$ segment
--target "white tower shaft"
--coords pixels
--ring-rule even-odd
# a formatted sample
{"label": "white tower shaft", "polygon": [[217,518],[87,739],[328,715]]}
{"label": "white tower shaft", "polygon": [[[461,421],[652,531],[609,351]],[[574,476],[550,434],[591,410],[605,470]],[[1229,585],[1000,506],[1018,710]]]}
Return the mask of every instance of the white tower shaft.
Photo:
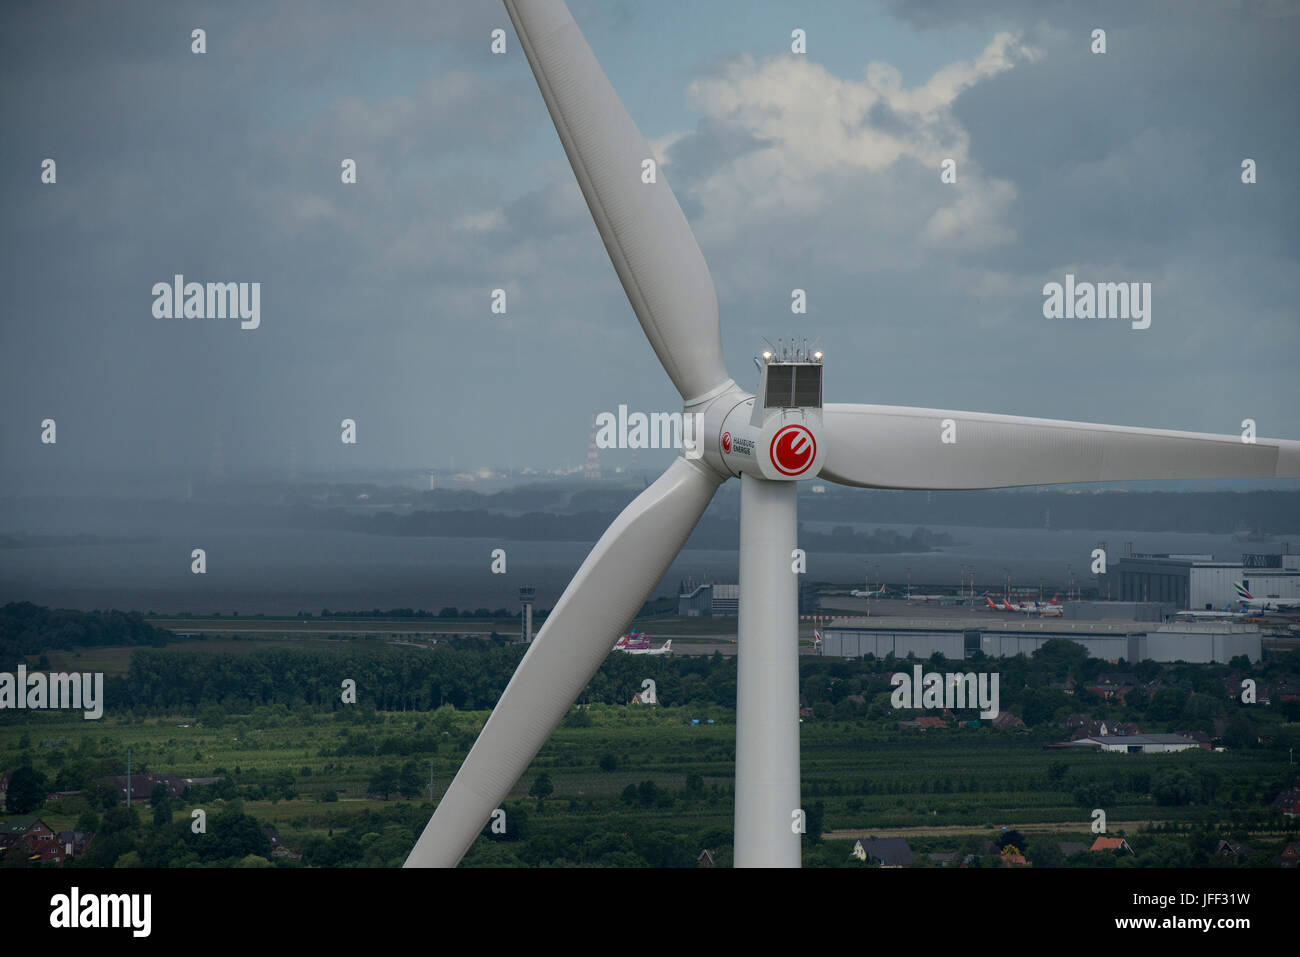
{"label": "white tower shaft", "polygon": [[796,813],[801,811],[800,789],[797,606],[799,576],[791,569],[797,534],[797,483],[765,481],[746,474],[741,476],[737,715],[734,862],[737,867],[799,867],[801,862],[801,837],[795,827]]}

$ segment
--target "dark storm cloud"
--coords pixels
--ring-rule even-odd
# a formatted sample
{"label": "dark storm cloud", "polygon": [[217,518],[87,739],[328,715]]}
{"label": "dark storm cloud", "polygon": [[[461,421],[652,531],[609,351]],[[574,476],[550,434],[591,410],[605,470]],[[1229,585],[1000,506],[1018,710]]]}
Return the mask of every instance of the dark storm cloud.
{"label": "dark storm cloud", "polygon": [[[676,399],[629,310],[500,4],[376,4],[7,5],[0,14],[6,149],[0,157],[0,202],[6,211],[8,307],[0,336],[0,439],[6,469],[59,461],[75,469],[208,470],[218,440],[228,468],[285,469],[292,441],[301,466],[582,462],[590,414],[618,406],[669,410]],[[833,348],[827,397],[1232,431],[1248,407],[1264,434],[1293,435],[1296,323],[1295,141],[1296,19],[1266,16],[1261,6],[1112,5],[1079,13],[1069,4],[906,4],[898,13],[957,70],[889,94],[890,71],[829,74],[815,60],[732,56],[724,36],[681,53],[689,24],[662,23],[636,6],[580,2],[573,11],[595,45],[635,34],[646,58],[624,74],[625,98],[691,103],[668,143],[666,168],[717,281],[730,368],[744,383],[761,337],[791,330],[790,288],[807,288],[811,311],[801,327]],[[1155,326],[1144,336],[1049,323],[1041,317],[1041,285],[1069,268],[1158,283]],[[194,281],[261,281],[262,328],[151,318],[151,285],[179,273]],[[970,17],[987,24],[987,39],[966,47],[944,46],[943,24]],[[41,448],[36,424],[48,414],[59,419],[60,447]],[[358,419],[360,445],[348,450],[337,439],[343,417]],[[1088,30],[1106,21],[1109,53],[1087,53]],[[1241,157],[1260,162],[1260,185],[1239,184]],[[958,157],[958,185],[940,186],[937,164]],[[510,315],[492,318],[489,292],[507,289]],[[512,53],[493,58],[488,34],[503,27]],[[38,183],[45,156],[59,161],[56,187]],[[208,30],[208,54],[190,54],[190,29]],[[338,182],[343,157],[358,161],[357,185]],[[1206,380],[1192,395],[1188,369]]]}

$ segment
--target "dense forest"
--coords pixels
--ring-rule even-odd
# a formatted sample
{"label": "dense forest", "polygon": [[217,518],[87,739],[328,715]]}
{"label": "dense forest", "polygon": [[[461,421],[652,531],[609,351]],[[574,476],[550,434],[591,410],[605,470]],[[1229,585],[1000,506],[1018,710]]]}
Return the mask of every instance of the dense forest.
{"label": "dense forest", "polygon": [[[469,638],[454,640],[431,649],[351,650],[337,651],[274,649],[241,654],[142,649],[133,654],[127,677],[111,677],[105,682],[106,709],[140,716],[200,712],[212,706],[229,713],[247,713],[261,706],[342,710],[341,689],[345,679],[356,681],[357,705],[381,711],[430,711],[449,704],[459,711],[492,709],[526,649],[523,645]],[[1255,733],[1247,715],[1232,707],[1223,687],[1228,675],[1247,673],[1260,682],[1300,673],[1300,651],[1286,652],[1254,667],[1243,657],[1223,666],[1146,663],[1112,665],[1090,657],[1074,642],[1055,641],[1029,657],[948,662],[938,653],[923,663],[929,670],[996,671],[1000,676],[1000,706],[1033,727],[1057,721],[1065,710],[1101,713],[1165,730],[1200,730],[1246,743]],[[710,657],[652,657],[610,655],[578,700],[584,704],[626,705],[651,678],[662,704],[734,708],[737,659],[716,654]],[[818,718],[877,720],[892,715],[890,675],[914,663],[892,659],[847,660],[806,657],[800,659],[801,700]],[[1114,668],[1131,673],[1145,686],[1130,690],[1123,706],[1109,705],[1083,687]],[[1290,720],[1300,720],[1300,700],[1280,705]],[[1081,686],[1070,695],[1060,686],[1069,679]]]}
{"label": "dense forest", "polygon": [[22,656],[41,655],[49,651],[80,647],[141,645],[162,647],[171,634],[148,623],[139,612],[101,611],[86,612],[50,609],[27,602],[17,602],[0,606],[0,670],[12,670]]}

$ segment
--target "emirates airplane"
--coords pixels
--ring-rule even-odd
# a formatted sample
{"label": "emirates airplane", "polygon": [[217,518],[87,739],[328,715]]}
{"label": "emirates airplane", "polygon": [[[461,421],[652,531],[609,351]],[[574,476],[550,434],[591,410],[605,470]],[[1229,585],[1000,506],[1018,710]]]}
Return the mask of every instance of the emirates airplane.
{"label": "emirates airplane", "polygon": [[1300,610],[1300,598],[1281,598],[1277,597],[1257,598],[1251,594],[1242,581],[1233,583],[1243,607],[1265,611],[1281,611]]}

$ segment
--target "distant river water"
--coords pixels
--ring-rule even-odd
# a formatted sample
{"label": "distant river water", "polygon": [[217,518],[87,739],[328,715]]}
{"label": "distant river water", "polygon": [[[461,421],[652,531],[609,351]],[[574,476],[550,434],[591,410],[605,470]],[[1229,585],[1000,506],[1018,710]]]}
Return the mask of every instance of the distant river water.
{"label": "distant river water", "polygon": [[[108,608],[159,612],[295,614],[300,611],[460,607],[517,608],[519,585],[535,585],[539,607],[551,607],[589,551],[592,543],[511,542],[482,539],[390,537],[337,531],[212,527],[179,528],[170,523],[144,528],[103,515],[92,526],[81,520],[67,530],[136,541],[0,549],[0,602],[27,600],[44,605],[79,609]],[[931,553],[883,555],[808,553],[808,579],[855,584],[866,579],[901,582],[910,574],[913,585],[957,586],[962,566],[974,568],[978,588],[1000,589],[1009,568],[1013,584],[1064,588],[1068,563],[1086,586],[1091,550],[1099,540],[1108,543],[1112,562],[1130,540],[1137,552],[1206,553],[1237,560],[1243,550],[1276,550],[1276,544],[1246,545],[1227,535],[1111,531],[1013,530],[957,526],[926,526],[964,543]],[[674,594],[681,579],[737,581],[736,551],[688,550],[679,555],[653,594]],[[191,574],[191,549],[206,550],[207,574]],[[916,526],[857,523],[855,530],[893,529],[906,537]],[[492,549],[506,549],[506,574],[491,573]],[[807,523],[808,530],[827,531],[846,522]],[[62,522],[47,515],[41,531],[58,531]],[[30,521],[0,531],[37,531]]]}

